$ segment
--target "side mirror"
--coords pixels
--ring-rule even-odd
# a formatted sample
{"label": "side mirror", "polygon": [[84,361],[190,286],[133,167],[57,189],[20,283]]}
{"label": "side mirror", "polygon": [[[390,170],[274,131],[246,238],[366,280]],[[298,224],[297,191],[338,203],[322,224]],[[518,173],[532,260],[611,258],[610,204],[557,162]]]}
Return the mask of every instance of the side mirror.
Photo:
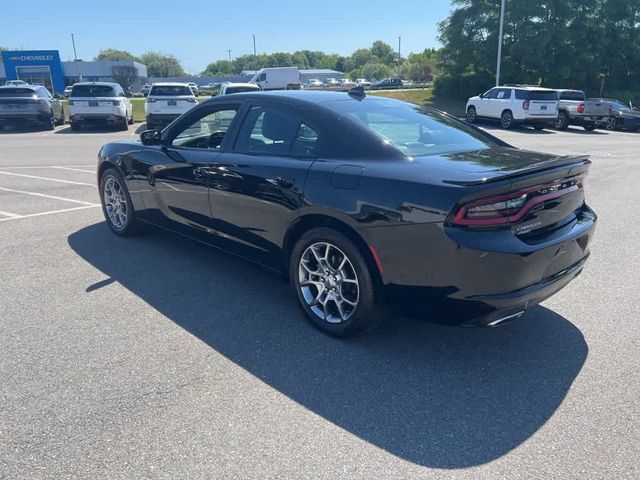
{"label": "side mirror", "polygon": [[143,145],[148,146],[161,145],[162,141],[161,132],[160,130],[145,130],[140,134],[140,138]]}
{"label": "side mirror", "polygon": [[484,93],[480,93],[479,96],[480,99],[484,99]]}

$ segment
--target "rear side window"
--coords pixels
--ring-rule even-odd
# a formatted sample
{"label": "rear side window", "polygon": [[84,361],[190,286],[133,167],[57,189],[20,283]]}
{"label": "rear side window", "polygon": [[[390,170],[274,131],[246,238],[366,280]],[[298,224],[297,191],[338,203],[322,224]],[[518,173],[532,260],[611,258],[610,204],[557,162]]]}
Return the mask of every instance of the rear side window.
{"label": "rear side window", "polygon": [[511,89],[499,89],[497,95],[496,99],[510,99],[511,97]]}
{"label": "rear side window", "polygon": [[8,88],[0,88],[0,97],[25,97],[25,98],[34,96],[35,93],[33,89],[27,88]]}
{"label": "rear side window", "polygon": [[230,87],[225,89],[225,93],[228,94],[247,92],[259,91],[260,89],[259,88],[255,88],[244,86],[240,86],[238,87]]}
{"label": "rear side window", "polygon": [[539,91],[533,90],[529,92],[529,100],[546,101],[558,101],[558,96],[557,92],[553,91]]}
{"label": "rear side window", "polygon": [[74,85],[70,97],[115,97],[117,96],[114,88],[108,85]]}
{"label": "rear side window", "polygon": [[149,95],[154,96],[190,96],[194,94],[188,86],[173,85],[167,86],[158,85],[152,87]]}
{"label": "rear side window", "polygon": [[234,150],[244,152],[279,155],[287,155],[308,157],[316,155],[319,138],[318,132],[312,127],[305,123],[297,116],[288,112],[269,107],[253,107],[245,119],[239,133]]}
{"label": "rear side window", "polygon": [[585,93],[582,91],[564,91],[559,93],[559,100],[580,101],[584,101],[585,99]]}
{"label": "rear side window", "polygon": [[521,100],[525,100],[529,99],[529,92],[525,90],[520,90],[516,89],[515,91],[515,95],[516,99]]}

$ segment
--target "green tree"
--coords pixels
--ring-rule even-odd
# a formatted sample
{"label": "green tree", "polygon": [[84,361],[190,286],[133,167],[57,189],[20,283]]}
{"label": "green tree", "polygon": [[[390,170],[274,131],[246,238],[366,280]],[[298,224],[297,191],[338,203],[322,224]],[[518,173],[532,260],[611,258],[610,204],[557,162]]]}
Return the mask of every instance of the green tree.
{"label": "green tree", "polygon": [[150,77],[165,77],[184,76],[185,72],[177,58],[175,56],[166,54],[159,52],[151,51],[140,56],[140,62],[146,65],[149,78]]}
{"label": "green tree", "polygon": [[127,51],[110,48],[102,49],[94,58],[95,61],[110,61],[129,60],[138,61],[138,58],[133,55]]}
{"label": "green tree", "polygon": [[132,86],[138,78],[138,74],[137,70],[134,66],[128,65],[116,65],[111,68],[112,74],[114,81],[120,84],[122,88],[126,90]]}

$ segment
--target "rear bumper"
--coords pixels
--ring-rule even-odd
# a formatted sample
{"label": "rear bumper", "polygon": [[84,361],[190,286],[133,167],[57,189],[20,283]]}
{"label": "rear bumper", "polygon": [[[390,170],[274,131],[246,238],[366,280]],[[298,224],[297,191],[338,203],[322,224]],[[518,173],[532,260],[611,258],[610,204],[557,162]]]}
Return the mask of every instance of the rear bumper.
{"label": "rear bumper", "polygon": [[557,115],[555,116],[529,117],[527,117],[521,120],[516,120],[516,122],[527,125],[553,125],[557,119]]}
{"label": "rear bumper", "polygon": [[147,123],[158,124],[168,124],[170,123],[181,115],[181,113],[170,114],[164,113],[150,113],[146,115],[146,119]]}
{"label": "rear bumper", "polygon": [[382,267],[382,280],[385,292],[391,302],[411,312],[441,323],[473,325],[487,325],[502,317],[519,313],[555,294],[580,273],[589,255],[589,244],[595,232],[596,215],[584,205],[575,222],[560,229],[552,238],[538,244],[526,244],[509,230],[477,232],[444,226],[440,223],[364,229],[365,241],[376,250]]}
{"label": "rear bumper", "polygon": [[75,113],[69,114],[69,121],[72,122],[95,123],[118,124],[126,120],[125,116],[113,114],[90,113],[83,113],[79,114]]}
{"label": "rear bumper", "polygon": [[4,112],[0,113],[0,124],[14,125],[32,123],[50,123],[50,112],[36,111],[24,111],[22,112],[14,112],[8,113]]}

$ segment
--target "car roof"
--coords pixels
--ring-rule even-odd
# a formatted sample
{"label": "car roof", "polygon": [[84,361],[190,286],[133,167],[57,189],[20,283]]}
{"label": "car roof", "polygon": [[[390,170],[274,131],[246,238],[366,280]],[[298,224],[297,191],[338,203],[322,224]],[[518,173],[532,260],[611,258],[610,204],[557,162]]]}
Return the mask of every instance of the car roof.
{"label": "car roof", "polygon": [[120,84],[113,82],[78,82],[73,85],[73,87],[80,85],[89,85],[106,86],[117,87],[121,88]]}
{"label": "car roof", "polygon": [[225,82],[224,85],[226,87],[248,87],[246,86],[252,87],[256,87],[258,90],[259,88],[256,84],[250,83],[245,83],[237,82],[239,83],[229,82]]}
{"label": "car roof", "polygon": [[152,85],[153,86],[188,86],[188,83],[178,82],[157,82]]}

